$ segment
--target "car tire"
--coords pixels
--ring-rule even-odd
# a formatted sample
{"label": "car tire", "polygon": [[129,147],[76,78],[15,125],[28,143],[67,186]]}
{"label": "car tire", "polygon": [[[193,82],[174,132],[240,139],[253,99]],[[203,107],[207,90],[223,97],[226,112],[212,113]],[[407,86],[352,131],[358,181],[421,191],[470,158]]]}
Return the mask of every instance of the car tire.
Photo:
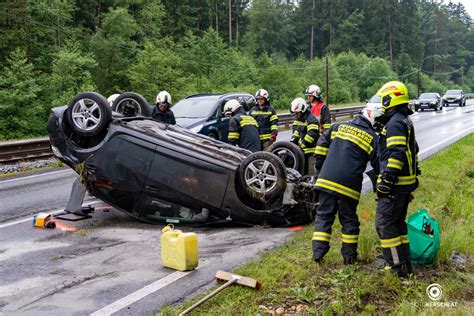
{"label": "car tire", "polygon": [[[149,117],[151,114],[151,110],[149,105],[146,99],[141,95],[137,93],[131,92],[126,92],[121,94],[117,97],[113,103],[112,107],[112,111],[113,111],[126,116],[140,116]],[[128,114],[127,112],[131,110]]]}
{"label": "car tire", "polygon": [[253,153],[246,157],[239,167],[238,175],[239,183],[248,197],[252,199],[264,202],[272,200],[284,192],[286,186],[287,174],[285,166],[281,160],[275,155],[269,152],[262,152]]}
{"label": "car tire", "polygon": [[210,132],[207,136],[215,140],[219,140],[219,139],[216,133],[212,132]]}
{"label": "car tire", "polygon": [[296,170],[301,173],[303,173],[305,160],[304,158],[304,154],[300,148],[300,147],[291,142],[283,141],[281,142],[275,142],[265,150],[270,152],[277,156],[284,164],[287,168],[291,168]]}
{"label": "car tire", "polygon": [[66,113],[66,120],[69,126],[74,133],[80,136],[84,136],[88,137],[97,135],[106,128],[107,128],[112,119],[112,113],[109,105],[104,96],[94,92],[84,92],[76,95],[69,104]]}

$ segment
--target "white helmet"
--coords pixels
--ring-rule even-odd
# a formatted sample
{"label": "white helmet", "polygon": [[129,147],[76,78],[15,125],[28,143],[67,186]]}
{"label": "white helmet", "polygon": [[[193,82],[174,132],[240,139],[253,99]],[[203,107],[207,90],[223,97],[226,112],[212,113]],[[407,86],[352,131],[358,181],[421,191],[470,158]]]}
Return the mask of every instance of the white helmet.
{"label": "white helmet", "polygon": [[321,98],[322,95],[320,87],[316,85],[310,85],[305,91],[305,95],[309,96],[311,95],[317,98]]}
{"label": "white helmet", "polygon": [[107,98],[107,100],[110,106],[112,107],[113,103],[115,100],[120,94],[113,94]]}
{"label": "white helmet", "polygon": [[160,91],[156,97],[156,104],[161,103],[165,103],[172,104],[172,102],[171,95],[166,91]]}
{"label": "white helmet", "polygon": [[369,104],[362,110],[362,115],[367,118],[370,122],[373,127],[376,119],[384,114],[382,104]]}
{"label": "white helmet", "polygon": [[291,113],[297,113],[299,112],[304,113],[308,108],[308,106],[306,102],[303,98],[296,98],[291,102],[290,109]]}
{"label": "white helmet", "polygon": [[259,91],[258,89],[255,95],[255,99],[263,98],[268,101],[269,99],[269,94],[267,90],[263,89],[259,89]]}
{"label": "white helmet", "polygon": [[223,109],[225,116],[230,117],[235,111],[241,107],[241,105],[238,100],[233,99],[228,101],[227,101]]}

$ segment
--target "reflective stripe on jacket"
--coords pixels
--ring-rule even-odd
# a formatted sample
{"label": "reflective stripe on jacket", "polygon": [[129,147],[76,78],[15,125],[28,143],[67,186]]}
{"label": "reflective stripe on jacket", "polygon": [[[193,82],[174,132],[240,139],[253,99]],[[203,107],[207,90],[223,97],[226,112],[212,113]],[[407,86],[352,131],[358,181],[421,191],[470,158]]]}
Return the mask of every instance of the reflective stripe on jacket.
{"label": "reflective stripe on jacket", "polygon": [[315,117],[307,110],[299,119],[295,119],[293,123],[292,128],[293,133],[291,137],[292,141],[297,141],[305,154],[314,154],[316,146],[316,143],[319,137],[319,123]]}
{"label": "reflective stripe on jacket", "polygon": [[229,130],[228,139],[229,143],[240,146],[239,147],[247,149],[253,152],[260,151],[261,147],[260,137],[258,129],[258,124],[253,117],[246,115],[242,107],[240,111],[230,118],[229,123]]}

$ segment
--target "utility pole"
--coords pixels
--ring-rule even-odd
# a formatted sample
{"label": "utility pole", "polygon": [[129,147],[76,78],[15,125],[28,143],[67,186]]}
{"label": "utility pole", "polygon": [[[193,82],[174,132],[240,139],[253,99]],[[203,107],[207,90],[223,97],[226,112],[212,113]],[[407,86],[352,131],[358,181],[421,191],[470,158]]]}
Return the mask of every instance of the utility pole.
{"label": "utility pole", "polygon": [[329,74],[328,76],[329,69],[328,58],[326,55],[326,105],[329,106]]}
{"label": "utility pole", "polygon": [[463,76],[464,78],[463,69],[465,67],[461,66],[461,84],[463,92],[464,90],[464,80]]}
{"label": "utility pole", "polygon": [[232,28],[231,17],[232,19],[231,10],[231,0],[228,0],[228,12],[229,28],[229,45],[231,45],[232,41]]}
{"label": "utility pole", "polygon": [[219,33],[218,17],[218,11],[217,0],[215,3],[216,16],[215,14],[216,26],[216,32]]}
{"label": "utility pole", "polygon": [[313,0],[312,11],[311,28],[311,36],[310,53],[310,60],[312,60],[314,55],[313,56],[314,38],[314,18],[315,4],[315,0]]}
{"label": "utility pole", "polygon": [[420,93],[420,70],[421,66],[418,67],[417,76],[417,95],[419,99]]}

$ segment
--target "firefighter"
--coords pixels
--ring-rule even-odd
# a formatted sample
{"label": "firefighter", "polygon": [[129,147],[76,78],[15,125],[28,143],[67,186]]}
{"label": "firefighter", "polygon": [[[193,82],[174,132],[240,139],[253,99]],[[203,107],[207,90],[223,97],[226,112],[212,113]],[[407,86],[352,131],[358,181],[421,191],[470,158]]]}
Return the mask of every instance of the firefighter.
{"label": "firefighter", "polygon": [[166,91],[160,91],[156,97],[156,106],[152,110],[151,117],[156,120],[162,122],[173,125],[177,123],[175,119],[174,114],[170,109],[172,102],[171,95]]}
{"label": "firefighter", "polygon": [[291,137],[290,141],[300,146],[304,154],[305,160],[305,165],[303,173],[306,175],[314,173],[314,155],[317,141],[319,137],[319,124],[317,120],[310,112],[308,108],[309,106],[303,98],[295,98],[290,105],[290,112],[296,116],[292,126],[293,133]]}
{"label": "firefighter", "polygon": [[277,136],[278,132],[278,117],[275,110],[271,105],[269,101],[269,95],[266,89],[260,89],[256,92],[255,97],[257,104],[250,110],[249,115],[253,117],[257,122],[259,126],[260,137],[262,149],[263,151],[276,141]]}
{"label": "firefighter", "polygon": [[379,164],[377,152],[378,137],[373,128],[376,119],[382,115],[382,107],[370,105],[366,107],[361,115],[357,115],[354,119],[348,122],[334,124],[319,138],[315,153],[316,162],[315,167],[319,174],[315,184],[315,189],[319,191],[319,205],[316,212],[315,229],[312,240],[313,260],[320,262],[329,249],[329,243],[334,221],[337,213],[342,227],[342,243],[341,252],[345,264],[351,264],[357,261],[357,249],[360,224],[356,212],[362,186],[363,174],[369,161],[378,175]]}
{"label": "firefighter", "polygon": [[417,156],[419,149],[416,141],[413,123],[409,116],[414,113],[408,106],[409,101],[407,88],[402,82],[393,81],[384,84],[376,94],[381,97],[384,113],[382,120],[385,126],[380,134],[379,146],[380,168],[380,173],[377,183],[377,193],[378,199],[375,224],[377,232],[381,240],[381,245],[386,266],[385,270],[394,272],[401,276],[405,276],[413,272],[410,260],[410,250],[407,232],[407,225],[405,221],[408,205],[413,197],[412,192],[419,186],[417,177],[420,173]]}
{"label": "firefighter", "polygon": [[331,118],[329,108],[323,101],[322,94],[320,87],[316,85],[311,85],[305,90],[305,94],[307,97],[308,103],[310,107],[312,113],[317,119],[320,125],[321,134],[327,129],[331,126]]}
{"label": "firefighter", "polygon": [[228,140],[230,143],[249,150],[253,152],[260,151],[261,149],[260,135],[259,133],[258,124],[253,117],[247,115],[240,103],[234,99],[226,102],[223,109],[225,116],[230,117],[229,124],[229,129]]}

